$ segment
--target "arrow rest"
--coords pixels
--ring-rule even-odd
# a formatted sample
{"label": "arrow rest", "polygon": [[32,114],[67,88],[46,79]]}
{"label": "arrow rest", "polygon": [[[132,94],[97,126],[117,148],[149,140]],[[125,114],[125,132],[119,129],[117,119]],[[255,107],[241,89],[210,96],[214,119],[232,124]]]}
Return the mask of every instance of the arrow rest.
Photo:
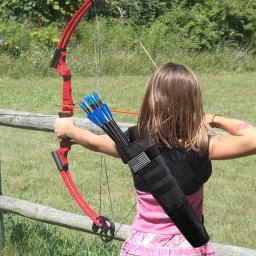
{"label": "arrow rest", "polygon": [[99,230],[100,237],[102,241],[106,243],[112,241],[114,237],[115,231],[115,226],[111,219],[107,217],[101,216],[97,217],[97,219],[101,223],[97,225],[98,224],[93,223],[92,227],[92,231],[95,233],[98,233]]}

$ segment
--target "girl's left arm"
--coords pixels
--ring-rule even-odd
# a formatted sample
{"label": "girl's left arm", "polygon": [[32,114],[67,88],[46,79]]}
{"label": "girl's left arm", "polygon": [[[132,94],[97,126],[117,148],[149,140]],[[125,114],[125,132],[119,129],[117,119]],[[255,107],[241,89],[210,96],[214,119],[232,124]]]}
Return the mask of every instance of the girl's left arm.
{"label": "girl's left arm", "polygon": [[99,152],[115,157],[119,157],[119,155],[116,149],[115,142],[107,135],[97,135],[89,131],[75,126],[73,122],[73,118],[57,118],[53,126],[54,127],[54,131],[59,139],[66,138],[70,138],[77,142],[79,144],[90,150],[97,152]]}

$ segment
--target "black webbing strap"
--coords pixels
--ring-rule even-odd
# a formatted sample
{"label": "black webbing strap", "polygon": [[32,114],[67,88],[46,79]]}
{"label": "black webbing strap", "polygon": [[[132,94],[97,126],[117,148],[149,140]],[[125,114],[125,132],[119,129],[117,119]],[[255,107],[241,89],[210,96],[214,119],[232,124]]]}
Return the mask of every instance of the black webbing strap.
{"label": "black webbing strap", "polygon": [[145,136],[135,141],[124,148],[118,150],[122,158],[123,162],[128,163],[129,166],[133,175],[139,175],[143,180],[143,181],[149,189],[152,194],[169,217],[193,247],[198,247],[204,245],[210,240],[206,230],[189,202],[176,181],[161,155],[157,146],[153,144],[150,134]]}

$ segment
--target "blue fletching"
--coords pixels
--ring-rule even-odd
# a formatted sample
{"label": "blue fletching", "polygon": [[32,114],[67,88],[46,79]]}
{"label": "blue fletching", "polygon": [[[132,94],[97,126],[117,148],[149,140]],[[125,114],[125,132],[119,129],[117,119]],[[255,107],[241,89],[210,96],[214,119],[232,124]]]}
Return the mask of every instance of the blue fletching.
{"label": "blue fletching", "polygon": [[90,100],[94,105],[98,104],[97,100],[95,100],[95,99],[91,94],[90,99]]}
{"label": "blue fletching", "polygon": [[100,96],[95,92],[94,92],[91,94],[95,101],[98,102],[100,101]]}
{"label": "blue fletching", "polygon": [[106,105],[108,104],[104,104],[100,107],[102,108],[104,113],[106,114],[104,115],[107,115],[109,120],[112,120],[113,118],[112,113],[108,106]]}
{"label": "blue fletching", "polygon": [[81,101],[81,102],[76,103],[81,107],[79,108],[82,108],[85,112],[89,112],[90,111],[84,102]]}
{"label": "blue fletching", "polygon": [[89,94],[88,99],[90,103],[90,105],[94,105],[94,102],[92,98],[91,99],[91,94],[90,96]]}
{"label": "blue fletching", "polygon": [[97,98],[98,101],[101,97],[95,92],[92,92],[92,95],[96,98]]}
{"label": "blue fletching", "polygon": [[109,120],[105,114],[103,113],[101,108],[96,108],[98,109],[94,110],[93,114],[94,112],[94,114],[97,118],[102,124],[107,124],[105,123],[109,122]]}
{"label": "blue fletching", "polygon": [[94,97],[92,93],[90,96],[90,100],[94,105],[98,104],[98,102]]}
{"label": "blue fletching", "polygon": [[92,106],[93,105],[93,101],[92,103],[90,96],[85,96],[84,98],[88,105]]}
{"label": "blue fletching", "polygon": [[102,126],[103,125],[100,121],[95,115],[92,111],[91,114],[90,112],[87,116],[88,119],[96,125],[98,126]]}
{"label": "blue fletching", "polygon": [[[101,102],[101,98],[100,97],[96,92],[93,92],[89,95],[84,97],[85,102],[79,102],[78,104],[82,109],[88,113],[87,117],[90,120],[95,124],[98,126],[102,126],[109,122],[113,120],[112,114],[107,104]],[[91,110],[90,106],[93,106],[93,110]]]}

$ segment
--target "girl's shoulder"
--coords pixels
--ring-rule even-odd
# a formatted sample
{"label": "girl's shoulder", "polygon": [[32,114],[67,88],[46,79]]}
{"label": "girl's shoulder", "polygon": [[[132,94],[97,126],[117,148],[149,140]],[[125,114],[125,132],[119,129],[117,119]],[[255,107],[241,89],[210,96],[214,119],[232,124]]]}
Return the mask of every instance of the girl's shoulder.
{"label": "girl's shoulder", "polygon": [[138,133],[137,126],[133,126],[129,127],[125,133],[125,134],[130,141],[131,142],[135,141],[138,137]]}
{"label": "girl's shoulder", "polygon": [[[212,169],[211,163],[208,159],[208,153],[201,156],[197,152],[192,150],[188,151],[179,148],[171,147],[159,147],[163,159],[169,168],[172,174],[176,179],[181,188],[186,195],[190,195],[194,193],[200,189],[204,183],[208,180],[211,175]],[[126,134],[131,142],[135,141],[138,137],[137,128],[136,126],[132,126],[127,130]],[[139,177],[133,177],[135,186],[139,190],[146,191],[146,189]]]}
{"label": "girl's shoulder", "polygon": [[[159,146],[160,151],[165,155],[167,154],[178,159],[183,159],[198,160],[200,161],[204,159],[208,160],[209,151],[207,150],[204,154],[200,155],[197,151],[193,150],[191,150],[187,151],[181,148],[175,147],[171,147]],[[137,126],[132,126],[130,127],[129,127],[126,133],[125,133],[131,142],[135,141],[139,136],[138,133]],[[208,136],[208,143],[209,145],[210,137],[210,136]]]}

